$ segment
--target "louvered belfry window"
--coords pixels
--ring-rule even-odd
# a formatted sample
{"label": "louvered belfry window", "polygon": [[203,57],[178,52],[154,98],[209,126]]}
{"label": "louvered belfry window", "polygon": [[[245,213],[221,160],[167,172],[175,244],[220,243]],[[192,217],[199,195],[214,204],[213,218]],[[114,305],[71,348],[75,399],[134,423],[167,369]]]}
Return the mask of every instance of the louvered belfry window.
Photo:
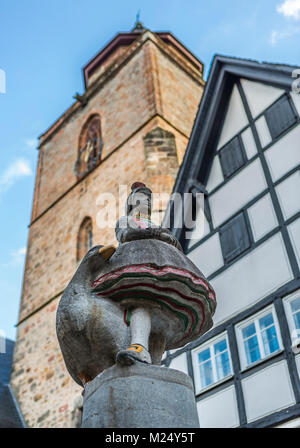
{"label": "louvered belfry window", "polygon": [[227,145],[222,148],[219,153],[220,160],[224,176],[226,179],[230,176],[242,166],[243,166],[246,161],[246,157],[240,141],[239,137],[235,137],[234,139],[230,141]]}
{"label": "louvered belfry window", "polygon": [[284,132],[289,129],[292,125],[296,123],[297,119],[297,115],[292,106],[290,100],[287,96],[284,96],[275,103],[265,112],[265,116],[270,132],[272,139],[276,139]]}
{"label": "louvered belfry window", "polygon": [[244,214],[243,212],[233,218],[220,229],[220,240],[224,261],[226,263],[231,261],[243,252],[250,247],[250,238]]}

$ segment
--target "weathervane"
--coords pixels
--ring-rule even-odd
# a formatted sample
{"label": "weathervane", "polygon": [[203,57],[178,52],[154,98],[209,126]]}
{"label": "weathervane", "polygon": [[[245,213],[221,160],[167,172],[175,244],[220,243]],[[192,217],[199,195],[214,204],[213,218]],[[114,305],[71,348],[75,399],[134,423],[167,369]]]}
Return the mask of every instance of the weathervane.
{"label": "weathervane", "polygon": [[131,30],[134,32],[139,31],[143,31],[144,29],[142,22],[140,20],[140,14],[141,10],[139,9],[136,15],[136,20],[134,28]]}
{"label": "weathervane", "polygon": [[136,15],[136,22],[137,24],[140,20],[140,11],[142,10],[139,9]]}

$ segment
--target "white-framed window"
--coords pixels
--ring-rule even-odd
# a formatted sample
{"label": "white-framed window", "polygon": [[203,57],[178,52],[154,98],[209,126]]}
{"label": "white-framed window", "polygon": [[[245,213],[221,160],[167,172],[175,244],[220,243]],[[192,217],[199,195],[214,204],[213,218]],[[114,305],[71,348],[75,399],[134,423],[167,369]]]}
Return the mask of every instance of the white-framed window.
{"label": "white-framed window", "polygon": [[288,322],[292,340],[300,338],[300,289],[298,291],[284,298],[283,301]]}
{"label": "white-framed window", "polygon": [[232,376],[232,368],[228,340],[226,332],[221,334],[205,343],[192,351],[193,368],[194,372],[196,394],[199,393],[231,376]]}
{"label": "white-framed window", "polygon": [[263,310],[245,321],[242,322],[236,326],[236,332],[241,363],[241,368],[244,369],[274,354],[282,349],[282,345],[278,321],[277,318],[274,307],[272,306]]}

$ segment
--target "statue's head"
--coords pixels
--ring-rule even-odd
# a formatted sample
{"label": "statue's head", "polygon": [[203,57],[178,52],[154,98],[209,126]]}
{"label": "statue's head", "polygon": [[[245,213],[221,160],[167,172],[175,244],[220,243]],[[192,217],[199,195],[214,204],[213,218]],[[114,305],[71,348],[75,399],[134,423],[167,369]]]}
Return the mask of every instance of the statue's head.
{"label": "statue's head", "polygon": [[152,201],[152,192],[144,183],[140,182],[134,182],[131,187],[131,192],[128,197],[126,203],[126,215],[134,214],[135,211],[147,216],[151,217]]}

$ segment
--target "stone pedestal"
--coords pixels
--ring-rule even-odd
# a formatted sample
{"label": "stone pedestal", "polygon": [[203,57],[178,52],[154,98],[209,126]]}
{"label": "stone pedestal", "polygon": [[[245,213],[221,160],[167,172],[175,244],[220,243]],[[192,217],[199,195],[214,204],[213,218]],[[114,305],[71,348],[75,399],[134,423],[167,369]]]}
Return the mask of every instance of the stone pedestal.
{"label": "stone pedestal", "polygon": [[138,363],[129,367],[120,367],[116,365],[104,371],[87,385],[83,403],[83,411],[82,428],[197,428],[199,425],[192,381],[190,377],[179,371],[168,368]]}

